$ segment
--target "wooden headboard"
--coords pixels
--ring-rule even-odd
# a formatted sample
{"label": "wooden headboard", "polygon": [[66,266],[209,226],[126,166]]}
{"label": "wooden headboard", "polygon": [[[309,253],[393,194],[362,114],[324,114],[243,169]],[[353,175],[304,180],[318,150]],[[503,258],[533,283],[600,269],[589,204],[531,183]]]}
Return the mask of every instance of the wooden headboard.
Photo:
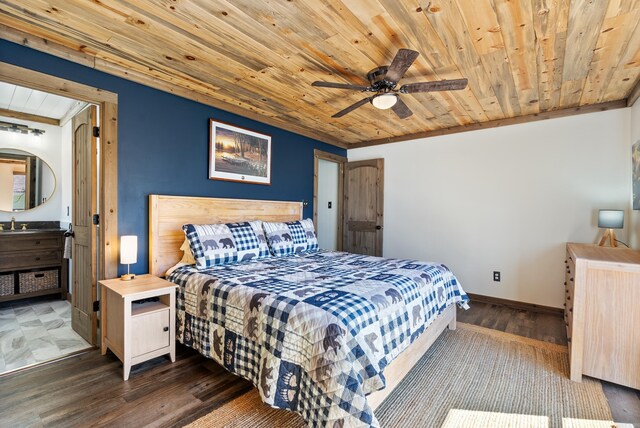
{"label": "wooden headboard", "polygon": [[180,247],[184,241],[184,234],[181,227],[185,224],[205,224],[224,223],[253,220],[274,221],[293,221],[302,219],[303,211],[302,202],[250,200],[219,198],[193,197],[157,195],[149,195],[149,272],[154,275],[163,276],[167,270],[181,260],[182,254]]}

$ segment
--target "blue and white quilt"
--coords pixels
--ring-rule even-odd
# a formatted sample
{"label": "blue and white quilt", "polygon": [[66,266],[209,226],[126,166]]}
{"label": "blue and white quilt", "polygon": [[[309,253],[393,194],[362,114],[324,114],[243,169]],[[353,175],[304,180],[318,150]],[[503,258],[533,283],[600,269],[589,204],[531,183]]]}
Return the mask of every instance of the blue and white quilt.
{"label": "blue and white quilt", "polygon": [[168,278],[178,285],[178,340],[215,360],[231,372],[251,381],[257,388],[263,401],[273,407],[291,410],[301,414],[309,426],[353,427],[379,426],[365,395],[385,387],[384,368],[414,341],[447,306],[457,303],[464,304],[468,298],[451,271],[442,264],[383,258],[338,252],[320,252],[269,258],[199,270],[192,266],[178,268]]}

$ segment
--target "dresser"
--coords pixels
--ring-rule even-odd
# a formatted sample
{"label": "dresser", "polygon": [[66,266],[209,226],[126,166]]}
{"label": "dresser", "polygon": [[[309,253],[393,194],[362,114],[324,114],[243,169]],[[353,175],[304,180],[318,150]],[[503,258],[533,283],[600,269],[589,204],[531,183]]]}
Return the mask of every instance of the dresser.
{"label": "dresser", "polygon": [[565,320],[568,340],[571,380],[581,382],[582,374],[640,390],[640,296],[640,252],[624,248],[599,247],[594,245],[568,243],[566,248],[565,305]]}
{"label": "dresser", "polygon": [[8,231],[0,232],[0,302],[44,295],[55,294],[60,294],[63,299],[67,298],[68,280],[68,265],[67,260],[63,258],[64,230],[49,230],[43,231],[33,230],[31,231]]}

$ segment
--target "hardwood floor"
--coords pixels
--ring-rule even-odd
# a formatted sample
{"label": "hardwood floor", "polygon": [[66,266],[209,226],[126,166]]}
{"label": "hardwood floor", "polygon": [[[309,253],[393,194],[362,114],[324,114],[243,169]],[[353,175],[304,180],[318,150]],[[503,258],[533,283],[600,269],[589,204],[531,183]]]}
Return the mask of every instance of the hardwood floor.
{"label": "hardwood floor", "polygon": [[457,320],[459,321],[539,340],[562,345],[567,345],[566,331],[562,315],[558,315],[511,308],[506,306],[481,302],[472,302],[470,310],[457,309]]}
{"label": "hardwood floor", "polygon": [[194,420],[251,389],[251,384],[229,373],[220,366],[186,347],[178,344],[176,361],[173,365],[163,356],[134,367],[129,382],[122,381],[122,364],[112,353],[103,356],[96,350],[71,358],[47,365],[37,367],[0,378],[0,427],[15,427],[39,426],[56,427],[91,426],[140,427],[152,425],[162,427],[181,426]]}
{"label": "hardwood floor", "polygon": [[[0,426],[15,427],[40,426],[62,427],[79,426],[117,426],[140,427],[150,425],[161,427],[183,426],[251,389],[250,383],[226,372],[223,368],[182,345],[177,345],[177,361],[171,365],[164,356],[134,367],[129,382],[122,382],[122,366],[118,359],[110,353],[103,356],[96,350],[47,365],[0,377]],[[561,317],[476,302],[469,311],[458,310],[458,320],[554,343],[567,343]],[[611,384],[603,383],[616,422],[634,423],[640,428],[640,392]]]}

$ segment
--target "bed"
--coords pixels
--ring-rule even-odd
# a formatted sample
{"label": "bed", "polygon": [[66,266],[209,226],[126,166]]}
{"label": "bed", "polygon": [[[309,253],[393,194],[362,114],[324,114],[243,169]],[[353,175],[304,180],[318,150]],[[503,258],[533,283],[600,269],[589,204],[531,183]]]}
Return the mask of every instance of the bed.
{"label": "bed", "polygon": [[[194,266],[179,266],[166,278],[179,285],[177,300],[177,339],[221,364],[229,371],[253,382],[265,403],[274,407],[296,411],[312,426],[379,426],[374,414],[375,409],[409,371],[446,327],[455,329],[455,304],[465,304],[468,299],[454,275],[443,264],[382,258],[321,250],[282,257],[272,257],[197,270]],[[161,276],[182,258],[180,247],[185,237],[181,228],[186,223],[200,224],[225,223],[256,219],[267,221],[293,221],[302,219],[302,204],[297,202],[265,201],[150,195],[150,272]]]}

